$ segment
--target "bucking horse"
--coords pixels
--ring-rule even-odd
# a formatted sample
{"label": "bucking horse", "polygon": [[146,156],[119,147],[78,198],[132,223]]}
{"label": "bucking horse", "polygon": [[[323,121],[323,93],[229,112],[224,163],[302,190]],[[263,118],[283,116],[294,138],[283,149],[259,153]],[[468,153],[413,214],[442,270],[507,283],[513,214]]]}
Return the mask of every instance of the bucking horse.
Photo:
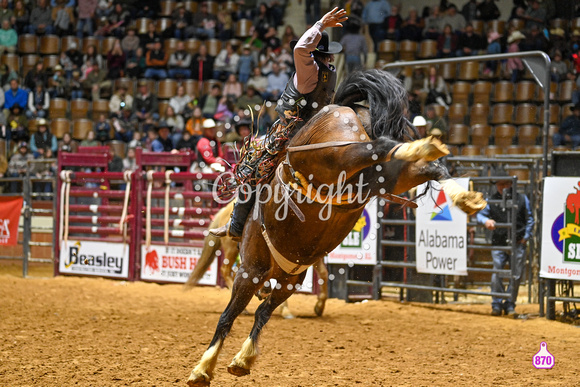
{"label": "bucking horse", "polygon": [[276,279],[276,285],[255,312],[255,321],[248,337],[227,368],[228,372],[236,376],[248,375],[258,356],[258,339],[261,331],[277,307],[295,292],[304,279],[306,269],[334,249],[350,233],[370,199],[376,197],[400,203],[406,202],[397,195],[430,180],[438,181],[453,203],[470,215],[484,208],[486,204],[481,193],[465,190],[454,181],[438,159],[448,153],[446,146],[432,137],[420,139],[417,132],[405,117],[408,109],[406,92],[400,81],[388,73],[380,70],[351,73],[338,87],[333,104],[323,108],[299,130],[289,142],[286,153],[280,157],[275,174],[269,184],[259,188],[254,210],[246,222],[240,247],[241,264],[235,277],[230,301],[219,319],[214,337],[186,383],[190,386],[208,386],[214,375],[214,370],[225,339],[238,315],[243,312],[255,293],[263,287],[270,287],[270,279]]}

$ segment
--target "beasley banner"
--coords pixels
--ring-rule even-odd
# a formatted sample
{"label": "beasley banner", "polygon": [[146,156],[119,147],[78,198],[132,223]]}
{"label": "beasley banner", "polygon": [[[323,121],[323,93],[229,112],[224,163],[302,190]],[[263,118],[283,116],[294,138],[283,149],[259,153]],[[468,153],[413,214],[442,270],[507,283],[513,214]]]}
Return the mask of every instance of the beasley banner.
{"label": "beasley banner", "polygon": [[62,274],[76,274],[102,276],[120,278],[128,278],[129,266],[129,245],[121,243],[99,242],[72,240],[62,242],[60,251],[59,272]]}
{"label": "beasley banner", "polygon": [[[418,207],[416,213],[416,264],[417,272],[422,273],[453,275],[467,275],[467,215],[462,211],[453,205],[451,201],[442,189],[439,183],[432,181],[431,189],[418,202]],[[469,181],[468,177],[454,180],[463,188],[468,189]],[[424,192],[425,184],[418,187],[417,192]]]}
{"label": "beasley banner", "polygon": [[542,226],[542,242],[540,276],[544,278],[572,280],[580,280],[580,178],[564,177],[546,177],[544,183]]}
{"label": "beasley banner", "polygon": [[377,202],[376,197],[367,204],[361,216],[350,233],[339,246],[329,253],[325,261],[329,264],[346,264],[351,262],[355,264],[364,265],[374,265],[377,261],[377,241],[376,237],[377,227]]}
{"label": "beasley banner", "polygon": [[[141,254],[141,279],[145,280],[164,281],[170,282],[185,283],[190,274],[193,270],[201,256],[202,249],[193,247],[151,245],[148,250],[143,244]],[[215,259],[199,283],[203,285],[217,285],[218,273],[218,260]]]}
{"label": "beasley banner", "polygon": [[13,246],[18,244],[18,234],[19,220],[23,204],[23,197],[0,197],[0,246]]}

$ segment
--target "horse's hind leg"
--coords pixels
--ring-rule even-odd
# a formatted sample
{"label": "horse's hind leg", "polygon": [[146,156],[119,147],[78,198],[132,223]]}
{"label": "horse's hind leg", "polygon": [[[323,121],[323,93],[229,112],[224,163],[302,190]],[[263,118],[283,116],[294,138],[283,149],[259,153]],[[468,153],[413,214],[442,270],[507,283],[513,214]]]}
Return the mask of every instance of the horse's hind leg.
{"label": "horse's hind leg", "polygon": [[328,271],[324,263],[324,258],[322,258],[316,262],[313,267],[321,281],[319,290],[318,299],[316,304],[314,310],[317,316],[322,316],[325,306],[326,301],[328,296]]}
{"label": "horse's hind leg", "polygon": [[284,279],[279,279],[276,287],[265,301],[256,310],[254,324],[249,336],[243,344],[241,349],[236,355],[228,367],[228,372],[236,376],[243,376],[249,374],[252,367],[259,354],[257,340],[262,329],[269,320],[275,309],[286,300],[295,292],[297,283],[301,283],[305,276],[305,271],[299,275],[295,276],[290,276]]}
{"label": "horse's hind leg", "polygon": [[230,302],[220,317],[214,336],[209,347],[203,355],[201,360],[191,373],[187,383],[190,387],[197,386],[207,386],[213,377],[213,371],[215,368],[219,353],[221,350],[223,343],[235,320],[246,307],[252,298],[254,294],[262,284],[266,275],[265,273],[257,275],[252,273],[246,276],[241,275],[244,270],[240,269],[234,281]]}
{"label": "horse's hind leg", "polygon": [[394,153],[394,158],[411,162],[419,160],[433,161],[449,154],[449,151],[445,145],[439,140],[431,136],[429,137],[402,144]]}

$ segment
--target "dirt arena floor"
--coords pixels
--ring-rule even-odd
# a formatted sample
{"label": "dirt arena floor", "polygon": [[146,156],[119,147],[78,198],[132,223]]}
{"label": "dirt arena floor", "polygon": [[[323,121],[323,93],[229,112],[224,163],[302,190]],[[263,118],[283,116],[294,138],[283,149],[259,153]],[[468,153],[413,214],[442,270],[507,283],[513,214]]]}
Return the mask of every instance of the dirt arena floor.
{"label": "dirt arena floor", "polygon": [[[574,326],[537,318],[538,305],[521,305],[518,312],[530,314],[528,319],[512,319],[489,316],[490,305],[444,305],[404,304],[393,301],[375,301],[347,304],[339,300],[329,300],[323,318],[313,318],[314,296],[297,295],[290,298],[290,306],[297,318],[288,321],[275,314],[262,335],[261,355],[252,374],[239,379],[227,373],[226,368],[250,331],[254,316],[243,315],[237,321],[220,357],[212,386],[378,386],[505,385],[509,386],[578,385],[579,375],[578,361],[580,329]],[[62,277],[50,278],[49,270],[37,271],[36,278],[22,279],[18,265],[2,265],[0,271],[0,386],[125,386],[184,386],[190,372],[210,342],[217,321],[229,298],[228,290],[204,287],[185,293],[181,286],[123,282],[94,278]],[[550,370],[536,370],[532,365],[532,357],[538,350],[542,341],[547,342],[549,351],[555,356],[555,367]],[[259,303],[254,300],[249,309],[253,311]]]}

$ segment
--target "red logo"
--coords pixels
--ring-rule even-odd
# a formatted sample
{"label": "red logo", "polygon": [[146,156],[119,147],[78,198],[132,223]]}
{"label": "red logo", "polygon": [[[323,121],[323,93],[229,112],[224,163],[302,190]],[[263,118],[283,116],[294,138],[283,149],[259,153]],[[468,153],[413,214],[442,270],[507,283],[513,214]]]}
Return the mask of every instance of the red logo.
{"label": "red logo", "polygon": [[146,254],[145,261],[145,267],[149,267],[152,272],[156,272],[159,271],[159,259],[156,250],[152,249],[152,250],[147,252]]}

